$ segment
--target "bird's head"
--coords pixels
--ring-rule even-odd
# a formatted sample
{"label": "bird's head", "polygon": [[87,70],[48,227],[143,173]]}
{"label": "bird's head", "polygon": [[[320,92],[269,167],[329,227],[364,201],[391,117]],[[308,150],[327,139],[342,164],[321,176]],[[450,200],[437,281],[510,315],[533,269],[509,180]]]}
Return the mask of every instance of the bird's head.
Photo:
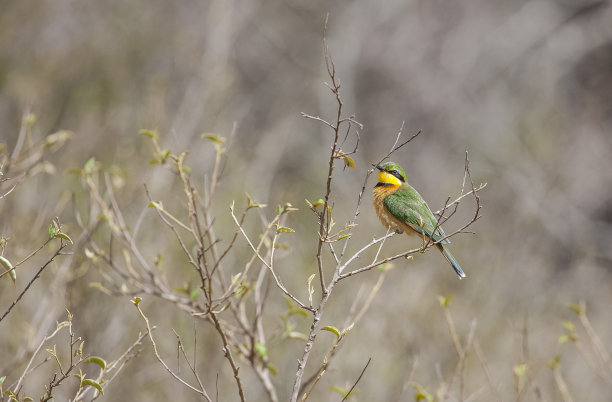
{"label": "bird's head", "polygon": [[373,165],[379,170],[377,186],[399,186],[406,181],[405,174],[403,168],[399,164],[392,162],[387,162],[381,165]]}

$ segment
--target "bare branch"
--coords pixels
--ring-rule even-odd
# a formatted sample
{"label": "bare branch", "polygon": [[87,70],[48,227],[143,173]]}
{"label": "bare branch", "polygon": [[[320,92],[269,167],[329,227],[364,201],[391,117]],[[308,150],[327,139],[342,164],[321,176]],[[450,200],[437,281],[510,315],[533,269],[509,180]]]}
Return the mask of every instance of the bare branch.
{"label": "bare branch", "polygon": [[268,269],[272,275],[278,287],[289,297],[294,301],[302,308],[309,311],[314,312],[313,308],[308,306],[303,303],[287,290],[278,277],[274,271],[271,264],[262,257],[259,252],[255,247],[246,233],[238,221],[234,213],[234,202],[230,207],[231,215],[239,229],[242,234],[247,241],[252,250],[255,254],[260,260]]}
{"label": "bare branch", "polygon": [[[204,389],[204,387],[195,367],[195,361],[194,359],[194,364],[191,364],[185,352],[182,341],[180,337],[177,332],[173,329],[173,331],[177,339],[178,346],[179,350],[180,351],[197,381],[200,388],[200,389]],[[194,354],[194,358],[195,360],[195,356]]]}
{"label": "bare branch", "polygon": [[0,199],[1,199],[7,196],[16,188],[16,184],[14,185],[5,193],[1,195],[0,194]]}
{"label": "bare branch", "polygon": [[239,367],[237,367],[231,352],[230,346],[228,342],[226,334],[221,325],[215,313],[211,312],[210,316],[214,323],[215,327],[221,338],[223,343],[223,349],[224,355],[228,360],[232,369],[234,378],[236,382],[240,399],[243,402],[245,401],[244,392],[242,388],[241,381],[239,375]]}
{"label": "bare branch", "polygon": [[148,319],[141,309],[139,305],[141,299],[135,299],[133,302],[138,311],[145,322],[147,327],[147,333],[153,348],[155,356],[162,365],[174,378],[180,382],[185,386],[205,398],[207,401],[212,402],[211,398],[208,395],[204,388],[199,389],[195,387],[188,383],[175,373],[172,371],[159,354],[156,343],[152,335],[152,329],[149,323]]}
{"label": "bare branch", "polygon": [[394,143],[387,155],[382,158],[377,164],[381,163],[388,158],[394,153],[401,148],[410,142],[419,135],[421,134],[421,130],[418,131],[409,138],[401,143],[399,143],[399,141],[403,132],[405,121],[402,121],[402,123],[397,135]]}
{"label": "bare branch", "polygon": [[[369,243],[356,252],[341,266],[338,269],[339,274],[341,274],[352,261],[358,258],[361,254],[369,249],[374,245],[378,243],[384,242],[388,238],[394,236],[397,232],[391,232],[388,230],[385,236],[373,240]],[[348,275],[339,275],[339,279],[342,279]],[[380,247],[379,250],[380,252]]]}
{"label": "bare branch", "polygon": [[314,116],[301,112],[302,117],[310,119],[321,122],[329,127],[333,130],[336,130],[336,126],[318,116]]}
{"label": "bare branch", "polygon": [[39,269],[32,279],[28,283],[24,289],[19,295],[12,303],[2,316],[0,318],[0,322],[8,315],[15,306],[27,292],[32,284],[38,279],[43,271],[57,256],[61,254],[62,250],[67,246],[60,239],[61,243],[60,246],[55,252]]}
{"label": "bare branch", "polygon": [[370,357],[361,372],[359,376],[353,385],[341,401],[342,402],[346,401],[348,397],[349,397],[351,393],[363,376],[365,372],[371,361],[371,357]]}

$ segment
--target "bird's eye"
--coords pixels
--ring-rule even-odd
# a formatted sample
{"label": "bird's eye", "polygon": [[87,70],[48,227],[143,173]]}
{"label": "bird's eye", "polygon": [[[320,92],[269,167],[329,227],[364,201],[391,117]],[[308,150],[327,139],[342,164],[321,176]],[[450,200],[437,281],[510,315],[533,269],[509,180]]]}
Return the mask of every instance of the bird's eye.
{"label": "bird's eye", "polygon": [[397,170],[393,170],[392,169],[391,174],[396,175],[398,174],[398,171]]}

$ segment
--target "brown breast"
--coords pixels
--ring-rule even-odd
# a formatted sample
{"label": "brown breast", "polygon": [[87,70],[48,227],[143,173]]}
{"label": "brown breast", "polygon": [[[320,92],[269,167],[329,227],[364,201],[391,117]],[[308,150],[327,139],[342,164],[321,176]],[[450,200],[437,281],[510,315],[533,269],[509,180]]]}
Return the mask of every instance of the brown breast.
{"label": "brown breast", "polygon": [[384,187],[380,186],[378,187],[374,187],[373,192],[373,203],[378,217],[384,227],[394,231],[400,230],[402,232],[408,235],[413,235],[417,233],[408,225],[394,217],[385,207],[383,201],[385,197],[395,192],[397,188],[392,186]]}
{"label": "brown breast", "polygon": [[396,218],[388,212],[384,205],[383,201],[385,197],[391,194],[396,190],[396,186],[390,186],[386,187],[380,186],[378,187],[374,187],[373,192],[373,203],[378,217],[384,227],[394,231],[399,230],[397,229],[403,230],[400,225]]}

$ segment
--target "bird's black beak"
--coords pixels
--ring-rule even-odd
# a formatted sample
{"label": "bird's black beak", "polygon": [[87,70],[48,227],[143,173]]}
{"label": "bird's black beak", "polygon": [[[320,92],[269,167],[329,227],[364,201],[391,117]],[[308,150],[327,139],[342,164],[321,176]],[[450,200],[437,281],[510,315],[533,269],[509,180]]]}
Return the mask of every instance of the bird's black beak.
{"label": "bird's black beak", "polygon": [[374,164],[371,165],[373,166],[380,171],[384,171],[384,168],[383,170],[382,166]]}

